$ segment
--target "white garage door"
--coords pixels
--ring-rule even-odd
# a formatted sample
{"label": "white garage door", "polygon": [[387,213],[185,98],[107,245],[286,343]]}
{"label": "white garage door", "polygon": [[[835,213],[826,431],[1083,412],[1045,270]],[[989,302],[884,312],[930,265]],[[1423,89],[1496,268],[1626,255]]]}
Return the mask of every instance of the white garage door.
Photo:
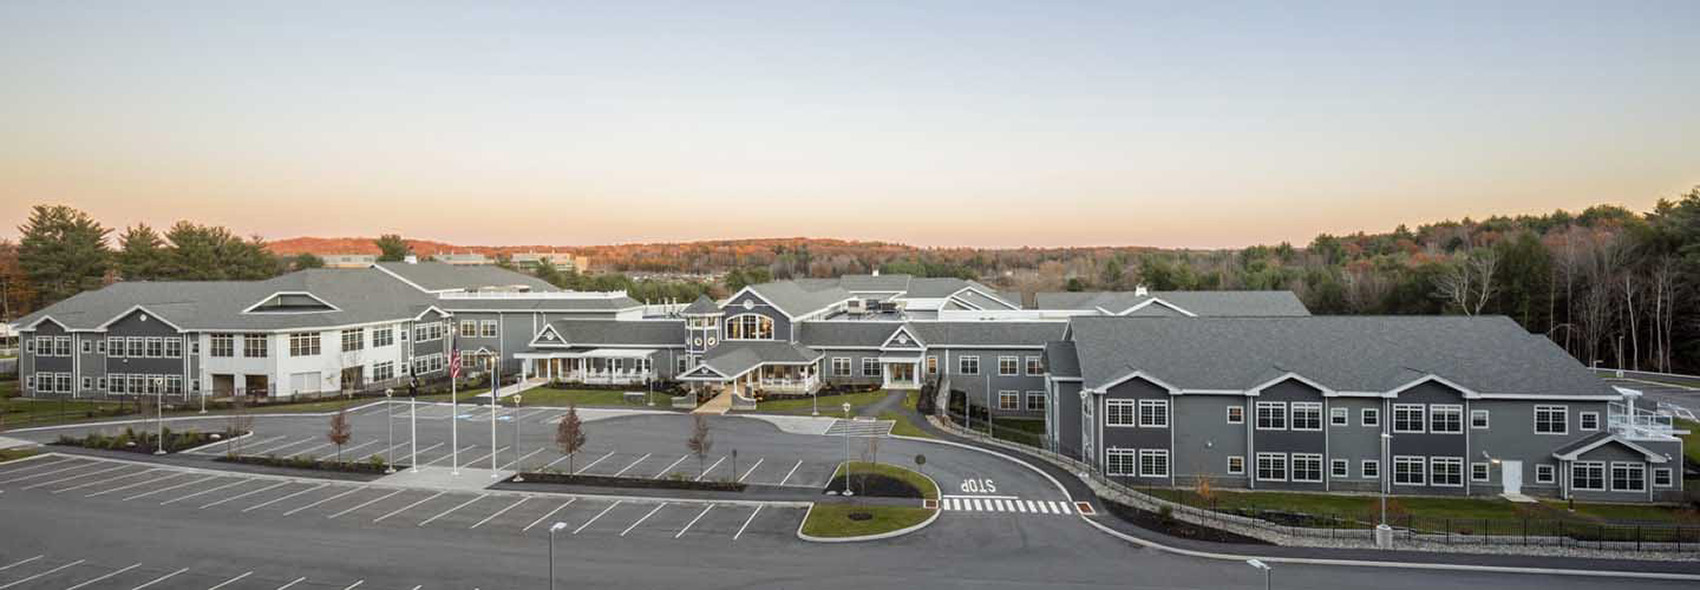
{"label": "white garage door", "polygon": [[321,388],[321,372],[314,371],[312,372],[306,372],[292,373],[290,377],[290,390],[292,394],[307,393],[317,393]]}

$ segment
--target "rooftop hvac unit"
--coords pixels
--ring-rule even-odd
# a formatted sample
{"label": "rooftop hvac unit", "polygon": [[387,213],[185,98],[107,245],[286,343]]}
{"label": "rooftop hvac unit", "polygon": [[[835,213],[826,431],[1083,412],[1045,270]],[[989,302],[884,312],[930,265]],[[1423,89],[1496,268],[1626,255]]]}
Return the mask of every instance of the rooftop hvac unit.
{"label": "rooftop hvac unit", "polygon": [[848,313],[855,314],[863,314],[867,312],[867,301],[860,299],[852,299],[847,302],[846,309]]}

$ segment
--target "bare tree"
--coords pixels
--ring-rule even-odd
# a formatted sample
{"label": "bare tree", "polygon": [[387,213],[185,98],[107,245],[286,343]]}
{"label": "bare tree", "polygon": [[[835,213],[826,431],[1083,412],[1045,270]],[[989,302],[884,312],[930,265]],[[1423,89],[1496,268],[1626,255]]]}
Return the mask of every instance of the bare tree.
{"label": "bare tree", "polygon": [[699,459],[699,478],[706,474],[705,462],[706,457],[711,451],[713,443],[710,427],[706,415],[693,415],[691,436],[687,441],[688,450]]}
{"label": "bare tree", "polygon": [[587,438],[582,426],[582,422],[578,414],[575,402],[570,404],[567,413],[563,415],[557,427],[555,441],[562,453],[568,457],[569,468],[568,473],[574,473],[574,464],[576,452],[585,446]]}
{"label": "bare tree", "polygon": [[227,454],[233,457],[240,454],[241,444],[240,439],[251,431],[253,421],[253,416],[249,415],[246,401],[244,396],[233,396],[231,411],[229,415],[229,427],[227,449]]}
{"label": "bare tree", "polygon": [[330,428],[326,435],[329,441],[337,446],[337,463],[342,462],[342,448],[352,438],[352,428],[348,418],[346,406],[331,417]]}
{"label": "bare tree", "polygon": [[1491,299],[1495,291],[1494,276],[1497,265],[1497,257],[1488,250],[1461,257],[1437,281],[1435,296],[1457,307],[1467,316],[1479,315]]}

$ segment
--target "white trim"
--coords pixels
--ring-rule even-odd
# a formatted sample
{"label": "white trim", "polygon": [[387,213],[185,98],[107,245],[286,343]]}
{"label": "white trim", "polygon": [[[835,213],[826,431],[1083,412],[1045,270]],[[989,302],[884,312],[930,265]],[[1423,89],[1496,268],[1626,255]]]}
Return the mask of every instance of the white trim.
{"label": "white trim", "polygon": [[[532,347],[571,347],[572,345],[568,340],[555,329],[552,323],[546,325],[535,334],[528,344]],[[553,342],[545,342],[540,340],[545,333],[553,333],[557,341]]]}
{"label": "white trim", "polygon": [[148,309],[143,304],[137,304],[122,312],[96,327],[96,331],[106,331],[109,326],[123,319],[131,313],[139,310],[145,312],[154,319],[161,321],[179,332],[185,332],[182,328]]}
{"label": "white trim", "polygon": [[1553,457],[1561,460],[1572,461],[1578,460],[1581,455],[1612,442],[1616,442],[1642,454],[1648,463],[1661,464],[1666,463],[1667,459],[1663,456],[1613,434],[1587,445],[1563,454],[1553,453]]}
{"label": "white trim", "polygon": [[783,315],[789,320],[795,321],[797,317],[778,306],[757,291],[753,289],[754,285],[747,285],[726,299],[727,306],[732,306],[732,303],[740,296],[747,292],[759,299],[769,307],[777,311]]}
{"label": "white trim", "polygon": [[[916,351],[924,351],[927,347],[925,342],[920,339],[904,325],[900,324],[897,329],[892,332],[878,348],[881,351],[891,350]],[[907,335],[910,345],[893,346],[892,343],[900,334]]]}
{"label": "white trim", "polygon": [[1150,375],[1142,370],[1135,370],[1098,387],[1088,389],[1095,393],[1106,394],[1108,389],[1118,386],[1134,379],[1142,379],[1152,383],[1166,390],[1172,394],[1179,393],[1178,389],[1171,385]]}
{"label": "white trim", "polygon": [[242,314],[251,314],[255,308],[282,295],[302,295],[310,298],[331,309],[327,310],[301,311],[277,312],[265,312],[280,314],[305,314],[339,312],[343,310],[339,307],[307,291],[277,291],[263,298],[257,302],[242,310]]}
{"label": "white trim", "polygon": [[1479,393],[1471,389],[1464,387],[1433,373],[1430,373],[1425,375],[1393,389],[1387,392],[1388,395],[1395,397],[1402,392],[1431,381],[1440,383],[1461,393],[1466,399],[1470,399],[1480,397]]}
{"label": "white trim", "polygon": [[1182,314],[1188,317],[1198,317],[1197,314],[1154,296],[1151,297],[1139,303],[1133,305],[1119,312],[1110,312],[1101,307],[1096,308],[1107,314],[1117,316],[1125,316],[1139,310],[1154,304],[1160,305]]}
{"label": "white trim", "polygon": [[1260,395],[1263,390],[1289,380],[1296,380],[1318,390],[1325,396],[1333,392],[1332,389],[1316,381],[1292,371],[1289,371],[1277,377],[1247,389],[1248,394],[1256,395]]}

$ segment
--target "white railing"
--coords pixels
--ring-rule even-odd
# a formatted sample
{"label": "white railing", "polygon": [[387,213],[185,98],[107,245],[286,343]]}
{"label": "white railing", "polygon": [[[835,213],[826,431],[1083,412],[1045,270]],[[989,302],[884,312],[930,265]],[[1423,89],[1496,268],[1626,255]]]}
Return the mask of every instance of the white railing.
{"label": "white railing", "polygon": [[650,379],[652,373],[645,371],[579,371],[570,373],[562,380],[569,381],[574,381],[586,384],[627,384],[644,383]]}
{"label": "white railing", "polygon": [[448,300],[524,299],[530,299],[571,300],[615,299],[628,295],[624,290],[619,291],[552,291],[540,292],[494,291],[447,292],[438,294],[439,299]]}
{"label": "white railing", "polygon": [[819,376],[811,376],[801,378],[762,378],[757,382],[760,389],[767,392],[780,393],[811,393],[820,385]]}
{"label": "white railing", "polygon": [[1632,438],[1667,438],[1675,435],[1672,416],[1642,409],[1620,402],[1610,402],[1608,405],[1607,424],[1613,431]]}

